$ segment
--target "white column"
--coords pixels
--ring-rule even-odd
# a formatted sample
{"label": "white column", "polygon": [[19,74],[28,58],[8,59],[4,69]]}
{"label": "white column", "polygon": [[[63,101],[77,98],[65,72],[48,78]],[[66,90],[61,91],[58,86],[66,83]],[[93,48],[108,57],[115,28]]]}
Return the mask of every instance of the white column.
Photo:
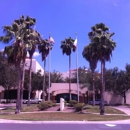
{"label": "white column", "polygon": [[62,98],[60,98],[60,111],[63,111],[64,109],[64,99]]}

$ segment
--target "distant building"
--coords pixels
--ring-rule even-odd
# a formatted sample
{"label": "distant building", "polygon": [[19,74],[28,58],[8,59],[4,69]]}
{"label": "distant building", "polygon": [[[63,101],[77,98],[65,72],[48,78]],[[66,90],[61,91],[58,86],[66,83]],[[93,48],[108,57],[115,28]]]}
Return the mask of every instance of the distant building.
{"label": "distant building", "polygon": [[[69,83],[51,83],[50,92],[50,98],[53,102],[54,100],[58,102],[59,102],[61,97],[65,99],[67,101],[69,101]],[[8,97],[11,102],[16,102],[17,95],[17,91],[16,89],[12,89],[7,93],[7,92],[1,85],[0,88],[0,101],[2,102],[6,100],[7,98],[7,94],[8,94]],[[87,87],[83,89],[81,89],[82,84],[79,84],[79,101],[81,102],[88,103],[89,100],[92,100],[92,91],[88,91]],[[123,98],[120,96],[119,96],[105,92],[104,97],[106,101],[111,104],[123,104]],[[32,71],[35,73],[40,70],[42,75],[44,74],[44,70],[43,69],[38,62],[34,59],[32,59]],[[77,94],[77,84],[75,83],[71,83],[71,94],[72,100],[76,100],[78,99]],[[42,93],[41,89],[40,91],[36,90],[38,91],[33,91],[31,94],[31,98],[42,98]],[[26,65],[25,69],[28,70],[29,68],[30,63],[30,59],[28,57],[26,60]],[[24,99],[27,99],[28,97],[28,91],[26,90],[24,90],[24,94],[23,95]],[[69,77],[69,72],[64,72],[66,73],[62,73],[64,78],[67,77]],[[127,96],[127,103],[130,103],[130,93],[128,93]],[[76,72],[77,70],[78,69],[74,69],[70,71],[72,74]],[[45,96],[46,100],[48,99],[48,95]],[[86,70],[85,68],[86,73],[88,72],[87,68]],[[100,97],[96,97],[96,99],[98,98]],[[99,74],[98,74],[99,76],[101,75]],[[98,93],[100,93],[99,91]]]}
{"label": "distant building", "polygon": [[[9,92],[9,94],[1,85],[0,88],[0,101],[4,100],[2,99],[7,99],[7,97],[13,101],[16,100],[17,96],[17,90],[15,89],[11,89]],[[36,73],[36,71],[37,73],[40,69],[41,71],[42,76],[44,73],[44,71],[40,64],[38,63],[36,59],[32,59],[32,72]],[[25,70],[29,70],[30,62],[30,58],[26,58],[25,65]],[[28,97],[28,91],[26,90],[24,90],[23,97],[25,99],[29,98]],[[34,97],[35,97],[35,92],[32,92],[31,96]]]}
{"label": "distant building", "polygon": [[[40,69],[41,71],[42,76],[44,73],[44,71],[40,64],[38,63],[36,59],[32,59],[32,71],[35,73],[39,71]],[[30,62],[30,58],[26,58],[25,67],[26,70],[29,70]]]}
{"label": "distant building", "polygon": [[[52,100],[57,100],[55,101],[60,102],[60,98],[64,98],[67,102],[70,100],[69,97],[69,83],[52,83],[52,86],[50,87],[51,99]],[[81,85],[78,86],[79,88],[79,101],[81,102],[85,102],[83,103],[87,102],[87,95],[88,97],[87,92],[87,88],[81,89]],[[77,93],[78,88],[77,90],[77,84],[75,83],[71,83],[71,96],[72,100],[76,100],[78,99],[77,95],[78,91]]]}

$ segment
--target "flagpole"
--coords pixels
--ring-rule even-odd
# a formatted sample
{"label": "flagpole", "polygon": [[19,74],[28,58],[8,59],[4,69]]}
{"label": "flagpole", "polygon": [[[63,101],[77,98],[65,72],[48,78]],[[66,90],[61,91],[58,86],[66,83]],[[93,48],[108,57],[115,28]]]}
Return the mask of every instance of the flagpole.
{"label": "flagpole", "polygon": [[49,49],[48,62],[48,78],[49,76],[48,83],[48,100],[50,100],[50,51]]}
{"label": "flagpole", "polygon": [[[48,77],[49,75],[48,84],[48,100],[50,100],[50,51],[51,53],[50,49],[49,47],[49,49],[48,62]],[[50,38],[50,34],[49,32],[49,36]],[[50,43],[49,41],[49,45],[50,47]]]}
{"label": "flagpole", "polygon": [[[76,54],[76,63],[77,75],[77,99],[79,103],[79,83],[78,70],[78,45],[77,43]],[[75,33],[75,36],[77,40],[77,33]]]}

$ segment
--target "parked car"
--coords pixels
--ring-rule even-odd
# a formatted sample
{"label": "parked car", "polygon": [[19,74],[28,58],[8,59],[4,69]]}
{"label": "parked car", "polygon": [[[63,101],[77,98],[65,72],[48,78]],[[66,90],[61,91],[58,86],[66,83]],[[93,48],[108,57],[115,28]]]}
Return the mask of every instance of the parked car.
{"label": "parked car", "polygon": [[[96,101],[95,99],[95,105],[100,105],[101,99],[97,99]],[[89,101],[88,104],[91,105],[93,104],[93,101]],[[108,102],[106,101],[104,101],[104,105],[108,105]]]}
{"label": "parked car", "polygon": [[[30,99],[30,103],[33,104],[38,104],[42,102],[42,99],[35,98],[31,98],[33,99]],[[23,103],[27,104],[28,102],[28,100],[24,100]]]}

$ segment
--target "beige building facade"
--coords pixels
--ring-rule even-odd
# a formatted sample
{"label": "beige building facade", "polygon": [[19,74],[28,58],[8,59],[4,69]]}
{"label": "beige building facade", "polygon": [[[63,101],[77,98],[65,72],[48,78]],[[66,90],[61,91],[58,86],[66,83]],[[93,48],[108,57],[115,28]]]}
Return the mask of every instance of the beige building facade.
{"label": "beige building facade", "polygon": [[[65,99],[67,101],[69,101],[69,83],[51,83],[50,92],[50,99],[54,101],[55,99],[58,103],[61,97]],[[80,84],[78,85],[79,89],[77,88],[77,84],[75,83],[71,83],[71,94],[72,100],[77,100],[78,98],[78,89],[79,91],[79,101],[81,102],[88,103],[88,101],[92,100],[92,92],[90,91],[88,91],[87,87],[83,89],[81,89],[81,85]],[[123,97],[119,96],[120,95],[111,94],[107,92],[105,92],[104,97],[107,102],[111,105],[116,104],[124,104],[124,102]],[[41,70],[41,74],[43,75],[44,74],[44,70],[43,69],[38,62],[34,59],[32,61],[32,71],[36,73],[37,71]],[[31,93],[32,97],[33,98],[37,98],[41,99],[42,97],[42,91],[36,91]],[[6,100],[5,95],[5,91],[3,87],[1,85],[0,88],[0,101]],[[14,102],[16,99],[16,94],[17,96],[16,90],[11,90],[12,92],[10,100]],[[30,63],[30,59],[28,57],[26,60],[26,70],[30,69],[29,68]],[[130,91],[126,96],[126,101],[129,105],[130,103]],[[65,76],[63,77],[68,77],[69,75],[69,73],[67,72],[62,74]],[[99,99],[100,97],[100,93],[96,93],[96,99]],[[46,95],[46,100],[48,99],[48,95]],[[76,71],[76,69],[71,72],[72,73]],[[25,91],[26,94],[27,95],[27,91]],[[27,100],[27,96],[26,97]]]}

